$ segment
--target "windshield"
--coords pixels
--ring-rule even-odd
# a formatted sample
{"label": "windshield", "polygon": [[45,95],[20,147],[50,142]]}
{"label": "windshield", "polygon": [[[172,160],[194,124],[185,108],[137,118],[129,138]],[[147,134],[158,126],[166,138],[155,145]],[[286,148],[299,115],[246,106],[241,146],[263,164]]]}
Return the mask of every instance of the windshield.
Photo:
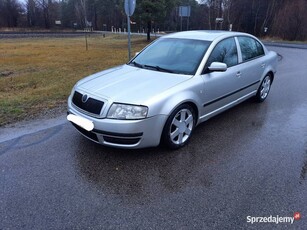
{"label": "windshield", "polygon": [[144,50],[128,64],[141,68],[153,69],[154,70],[172,73],[194,75],[206,51],[210,44],[210,42],[201,40],[169,38],[162,38],[153,43]]}

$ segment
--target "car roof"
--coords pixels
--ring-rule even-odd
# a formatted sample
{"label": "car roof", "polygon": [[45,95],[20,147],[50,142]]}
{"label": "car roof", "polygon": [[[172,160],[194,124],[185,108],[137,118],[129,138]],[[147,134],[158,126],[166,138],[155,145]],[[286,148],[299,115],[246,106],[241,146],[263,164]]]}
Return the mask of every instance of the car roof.
{"label": "car roof", "polygon": [[250,36],[249,34],[238,32],[223,31],[211,30],[200,30],[196,31],[187,31],[174,33],[163,36],[165,38],[176,38],[193,39],[209,41],[212,41],[218,38],[225,38],[227,37],[245,35]]}

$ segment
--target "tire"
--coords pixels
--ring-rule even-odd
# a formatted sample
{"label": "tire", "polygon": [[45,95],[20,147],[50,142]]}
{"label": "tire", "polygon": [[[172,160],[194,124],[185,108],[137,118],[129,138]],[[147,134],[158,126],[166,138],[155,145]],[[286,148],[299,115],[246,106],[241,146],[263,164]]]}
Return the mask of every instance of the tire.
{"label": "tire", "polygon": [[272,78],[271,75],[267,74],[262,81],[259,87],[256,95],[255,98],[257,102],[263,102],[267,97],[270,91],[271,86],[272,82]]}
{"label": "tire", "polygon": [[183,104],[183,105],[178,106],[170,115],[165,124],[162,135],[162,141],[168,148],[173,149],[178,149],[184,146],[189,140],[195,127],[196,121],[194,108],[187,104]]}

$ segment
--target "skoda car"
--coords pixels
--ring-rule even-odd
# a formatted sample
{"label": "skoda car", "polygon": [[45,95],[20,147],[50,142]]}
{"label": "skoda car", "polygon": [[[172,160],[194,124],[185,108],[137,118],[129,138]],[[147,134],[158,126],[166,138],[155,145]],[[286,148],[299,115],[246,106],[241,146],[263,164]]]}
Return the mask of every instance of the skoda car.
{"label": "skoda car", "polygon": [[220,31],[190,31],[171,34],[159,38],[145,48],[126,64],[102,71],[87,77],[76,83],[68,100],[68,119],[80,133],[94,142],[109,146],[123,148],[142,148],[156,146],[162,143],[172,149],[176,149],[185,145],[191,137],[196,126],[201,123],[249,98],[253,97],[259,102],[263,102],[267,98],[276,73],[277,59],[277,53],[268,50],[256,37],[245,33]]}

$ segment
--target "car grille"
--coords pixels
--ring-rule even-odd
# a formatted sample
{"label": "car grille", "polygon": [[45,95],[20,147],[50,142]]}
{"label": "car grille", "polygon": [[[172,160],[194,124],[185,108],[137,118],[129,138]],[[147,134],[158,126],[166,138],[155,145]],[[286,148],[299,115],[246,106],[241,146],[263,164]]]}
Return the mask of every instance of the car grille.
{"label": "car grille", "polygon": [[84,95],[76,91],[75,92],[72,99],[73,104],[77,107],[89,113],[91,113],[95,115],[100,115],[102,107],[103,107],[104,103],[104,102],[92,98],[88,98],[84,103],[82,100],[82,98]]}

